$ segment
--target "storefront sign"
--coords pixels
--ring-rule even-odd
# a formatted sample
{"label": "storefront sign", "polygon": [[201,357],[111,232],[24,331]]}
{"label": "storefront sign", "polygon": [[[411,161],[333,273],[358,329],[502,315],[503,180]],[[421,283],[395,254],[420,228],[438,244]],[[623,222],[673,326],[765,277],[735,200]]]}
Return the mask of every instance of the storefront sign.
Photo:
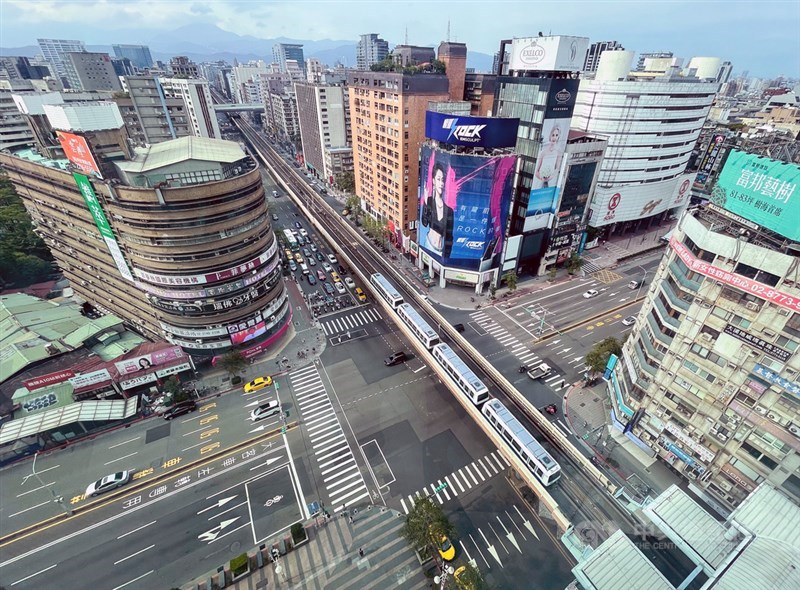
{"label": "storefront sign", "polygon": [[679,439],[681,443],[687,446],[697,453],[704,462],[708,463],[712,461],[714,457],[714,453],[707,448],[695,441],[678,426],[671,422],[667,422],[665,425],[665,429]]}
{"label": "storefront sign", "polygon": [[68,380],[75,375],[71,370],[64,370],[66,371],[53,372],[30,380],[22,381],[23,385],[30,391],[33,391],[42,387],[57,384]]}
{"label": "storefront sign", "polygon": [[123,390],[131,389],[135,387],[149,383],[155,382],[157,379],[155,373],[148,373],[150,374],[135,377],[135,378],[121,382],[120,381],[120,385]]}
{"label": "storefront sign", "polygon": [[749,492],[754,490],[757,485],[739,470],[729,464],[726,464],[721,467],[721,471],[727,475],[732,480],[744,488]]}
{"label": "storefront sign", "polygon": [[751,345],[761,351],[785,363],[789,360],[791,353],[739,328],[739,327],[727,324],[723,332]]}
{"label": "storefront sign", "polygon": [[796,397],[800,397],[800,385],[784,378],[758,363],[754,365],[753,373],[762,378],[792,394]]}
{"label": "storefront sign", "polygon": [[75,390],[77,390],[107,382],[113,380],[107,369],[104,368],[99,370],[83,374],[78,375],[69,379],[69,381],[73,386]]}
{"label": "storefront sign", "polygon": [[748,293],[791,311],[800,312],[800,297],[785,293],[767,285],[725,270],[696,258],[686,247],[673,236],[670,240],[670,246],[689,269],[689,270],[703,275]]}
{"label": "storefront sign", "polygon": [[166,377],[170,375],[176,374],[186,370],[189,370],[191,367],[189,363],[184,363],[175,366],[160,370],[156,371],[156,376],[160,378]]}

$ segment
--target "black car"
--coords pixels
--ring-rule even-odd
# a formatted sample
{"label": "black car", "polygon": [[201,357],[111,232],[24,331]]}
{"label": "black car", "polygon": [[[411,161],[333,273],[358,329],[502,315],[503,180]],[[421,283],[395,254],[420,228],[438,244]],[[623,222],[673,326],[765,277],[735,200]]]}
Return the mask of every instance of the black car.
{"label": "black car", "polygon": [[197,406],[196,402],[192,400],[180,402],[171,406],[163,413],[163,417],[165,420],[169,420],[196,410]]}
{"label": "black car", "polygon": [[393,366],[400,363],[404,362],[406,359],[406,355],[404,351],[400,351],[394,353],[388,357],[384,358],[384,364],[387,366]]}
{"label": "black car", "polygon": [[320,252],[318,250],[315,254],[315,258],[316,257],[318,261],[323,262],[326,260],[324,255]]}
{"label": "black car", "polygon": [[339,274],[344,275],[348,274],[347,273],[347,271],[345,267],[341,264],[339,264],[337,268],[338,268]]}
{"label": "black car", "polygon": [[297,229],[302,229],[302,226],[300,222],[296,221],[295,220],[294,224]]}

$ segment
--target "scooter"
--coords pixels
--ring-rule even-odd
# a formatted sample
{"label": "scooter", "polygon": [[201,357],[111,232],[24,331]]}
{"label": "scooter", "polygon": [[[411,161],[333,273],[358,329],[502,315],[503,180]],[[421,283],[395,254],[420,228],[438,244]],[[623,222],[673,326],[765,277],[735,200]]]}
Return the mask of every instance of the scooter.
{"label": "scooter", "polygon": [[518,371],[519,373],[523,373],[527,372],[528,369],[526,365],[523,365],[519,367]]}

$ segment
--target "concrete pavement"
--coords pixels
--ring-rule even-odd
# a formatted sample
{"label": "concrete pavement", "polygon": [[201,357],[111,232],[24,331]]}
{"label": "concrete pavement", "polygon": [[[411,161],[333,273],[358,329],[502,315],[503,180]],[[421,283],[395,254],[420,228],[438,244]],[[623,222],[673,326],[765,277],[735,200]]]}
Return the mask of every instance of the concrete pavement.
{"label": "concrete pavement", "polygon": [[[404,520],[397,511],[368,505],[354,512],[352,524],[348,516],[336,516],[327,521],[323,518],[305,523],[309,541],[290,551],[273,563],[269,557],[263,560],[263,567],[258,567],[232,584],[225,587],[237,590],[255,590],[261,588],[332,590],[348,590],[389,587],[410,590],[428,588],[428,582],[416,557],[400,533]],[[216,574],[217,569],[184,586],[183,590],[207,590],[205,583]],[[281,539],[275,539],[265,545],[267,556],[272,545]],[[363,558],[359,554],[359,549],[364,549]],[[248,553],[254,555],[259,549],[255,549]]]}

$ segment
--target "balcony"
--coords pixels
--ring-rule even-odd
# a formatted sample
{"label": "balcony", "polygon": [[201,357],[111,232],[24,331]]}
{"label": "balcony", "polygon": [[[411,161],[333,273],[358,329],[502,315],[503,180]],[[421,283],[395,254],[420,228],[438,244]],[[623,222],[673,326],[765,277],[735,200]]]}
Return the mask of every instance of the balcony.
{"label": "balcony", "polygon": [[659,351],[654,348],[652,344],[646,336],[642,335],[640,338],[640,342],[642,343],[647,351],[648,355],[652,358],[658,359],[659,361],[663,361],[665,355]]}
{"label": "balcony", "polygon": [[680,327],[680,320],[677,319],[669,315],[667,309],[660,300],[656,298],[654,302],[655,306],[658,310],[660,314],[662,320],[666,322],[671,327],[678,331]]}
{"label": "balcony", "polygon": [[656,375],[657,369],[648,364],[647,360],[640,346],[639,345],[639,341],[635,342],[633,347],[639,360],[640,367],[645,371],[654,377]]}
{"label": "balcony", "polygon": [[657,339],[668,347],[672,344],[673,338],[661,332],[659,327],[651,313],[647,313],[646,317],[649,325],[654,335]]}
{"label": "balcony", "polygon": [[700,289],[702,280],[699,281],[687,278],[683,272],[673,260],[668,266],[668,268],[679,284],[686,289],[696,294]]}
{"label": "balcony", "polygon": [[661,286],[665,294],[672,305],[677,308],[684,312],[688,312],[691,304],[684,300],[680,299],[671,286],[667,281],[662,281]]}

